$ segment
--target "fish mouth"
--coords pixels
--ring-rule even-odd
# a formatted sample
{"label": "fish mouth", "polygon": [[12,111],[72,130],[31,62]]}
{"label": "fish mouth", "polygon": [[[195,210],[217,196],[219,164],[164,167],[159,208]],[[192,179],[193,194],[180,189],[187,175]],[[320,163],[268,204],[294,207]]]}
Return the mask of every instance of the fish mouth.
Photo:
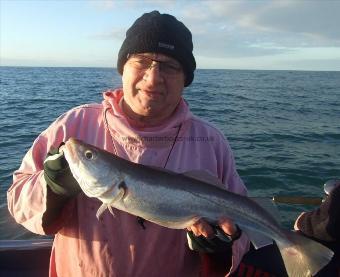
{"label": "fish mouth", "polygon": [[81,149],[81,141],[74,138],[69,138],[62,147],[64,147],[60,150],[63,151],[65,158],[66,159],[71,170],[74,176],[76,174],[76,170],[72,170],[73,169],[78,167],[81,162],[82,164],[80,152],[82,150],[78,148],[80,147]]}
{"label": "fish mouth", "polygon": [[65,157],[69,164],[72,163],[76,162],[77,153],[76,148],[77,143],[81,142],[80,141],[74,138],[71,138],[66,141],[66,142],[62,147],[60,150],[64,152]]}
{"label": "fish mouth", "polygon": [[66,142],[61,150],[63,151],[66,159],[68,163],[73,176],[77,181],[84,192],[86,193],[89,186],[86,179],[84,179],[79,171],[79,167],[80,167],[82,163],[81,156],[81,151],[83,147],[82,143],[81,141],[74,138],[69,138]]}

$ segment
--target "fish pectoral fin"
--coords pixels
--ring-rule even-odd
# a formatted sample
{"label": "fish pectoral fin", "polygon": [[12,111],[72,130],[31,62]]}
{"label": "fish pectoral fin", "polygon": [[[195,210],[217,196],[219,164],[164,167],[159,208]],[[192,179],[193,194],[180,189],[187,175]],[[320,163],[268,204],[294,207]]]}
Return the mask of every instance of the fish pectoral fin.
{"label": "fish pectoral fin", "polygon": [[113,211],[112,206],[109,204],[103,203],[99,208],[96,214],[97,219],[99,219],[103,213],[104,213],[107,208],[111,214],[115,217],[115,215]]}
{"label": "fish pectoral fin", "polygon": [[125,193],[125,186],[123,186],[119,185],[119,191],[116,196],[115,195],[109,203],[103,203],[98,210],[96,214],[96,217],[99,219],[102,214],[103,214],[106,209],[108,209],[110,213],[114,216],[116,216],[115,215],[112,208],[113,207],[115,202],[119,201],[124,197]]}
{"label": "fish pectoral fin", "polygon": [[242,226],[242,231],[247,235],[249,239],[252,243],[254,245],[255,249],[258,249],[265,246],[270,245],[273,243],[273,240],[270,238],[266,236],[261,233],[257,232],[252,229],[248,229],[248,228]]}
{"label": "fish pectoral fin", "polygon": [[115,217],[115,214],[114,213],[111,205],[108,205],[107,207],[110,213]]}
{"label": "fish pectoral fin", "polygon": [[119,188],[119,190],[116,196],[110,201],[109,205],[113,205],[115,202],[120,201],[124,197],[126,190],[126,186],[123,180],[118,186]]}
{"label": "fish pectoral fin", "polygon": [[104,212],[108,207],[108,204],[104,203],[99,207],[99,209],[97,211],[96,216],[98,220]]}

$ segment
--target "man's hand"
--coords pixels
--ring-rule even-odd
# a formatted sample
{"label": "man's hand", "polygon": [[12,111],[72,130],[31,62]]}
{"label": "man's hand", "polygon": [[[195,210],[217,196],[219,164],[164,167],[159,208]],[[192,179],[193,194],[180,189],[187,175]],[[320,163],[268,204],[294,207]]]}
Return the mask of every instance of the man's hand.
{"label": "man's hand", "polygon": [[69,198],[77,195],[81,190],[79,185],[73,176],[71,172],[68,164],[64,156],[63,152],[58,149],[51,149],[46,158],[44,162],[44,177],[48,186],[55,194]]}
{"label": "man's hand", "polygon": [[230,220],[226,218],[221,218],[218,223],[218,226],[213,226],[209,224],[209,223],[202,219],[198,221],[193,225],[187,228],[188,231],[187,236],[189,248],[196,251],[206,253],[215,253],[230,252],[233,241],[238,239],[241,235],[241,230]]}
{"label": "man's hand", "polygon": [[[186,229],[188,229],[188,231],[192,231],[195,236],[203,236],[206,238],[211,238],[215,235],[215,231],[213,227],[203,219],[199,219],[196,223]],[[238,230],[235,224],[229,219],[225,218],[221,218],[218,223],[218,224],[225,234],[233,238],[236,234]]]}
{"label": "man's hand", "polygon": [[299,230],[306,235],[323,241],[340,241],[340,204],[339,206],[340,198],[340,184],[334,188],[326,199],[317,209],[310,211],[302,213],[297,219],[294,226],[294,230]]}

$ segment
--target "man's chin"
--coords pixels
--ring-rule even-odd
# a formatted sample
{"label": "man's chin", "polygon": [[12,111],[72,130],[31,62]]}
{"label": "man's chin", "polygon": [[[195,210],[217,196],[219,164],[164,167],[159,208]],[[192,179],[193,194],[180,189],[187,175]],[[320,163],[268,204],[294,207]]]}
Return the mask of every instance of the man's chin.
{"label": "man's chin", "polygon": [[162,112],[161,111],[158,107],[156,108],[148,106],[143,109],[143,113],[142,116],[149,117],[153,117],[158,115]]}
{"label": "man's chin", "polygon": [[149,102],[152,106],[152,103],[159,102],[159,103],[163,102],[163,96],[159,94],[149,94],[151,95],[146,95],[142,98],[144,98],[144,101],[143,102],[147,103]]}

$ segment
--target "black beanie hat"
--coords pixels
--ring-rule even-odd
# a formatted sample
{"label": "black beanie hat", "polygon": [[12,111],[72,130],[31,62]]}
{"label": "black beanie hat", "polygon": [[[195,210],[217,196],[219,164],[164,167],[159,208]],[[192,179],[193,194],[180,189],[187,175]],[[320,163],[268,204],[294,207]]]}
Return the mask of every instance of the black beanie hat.
{"label": "black beanie hat", "polygon": [[181,22],[177,20],[174,16],[167,14],[161,14],[157,11],[152,11],[152,12],[144,14],[134,22],[134,24],[127,30],[125,39],[121,47],[118,55],[117,68],[119,73],[123,74],[123,67],[127,59],[128,54],[151,52],[164,54],[174,58],[182,65],[186,76],[185,82],[185,86],[189,86],[193,80],[196,63],[192,52],[193,50],[192,35],[188,28]]}

